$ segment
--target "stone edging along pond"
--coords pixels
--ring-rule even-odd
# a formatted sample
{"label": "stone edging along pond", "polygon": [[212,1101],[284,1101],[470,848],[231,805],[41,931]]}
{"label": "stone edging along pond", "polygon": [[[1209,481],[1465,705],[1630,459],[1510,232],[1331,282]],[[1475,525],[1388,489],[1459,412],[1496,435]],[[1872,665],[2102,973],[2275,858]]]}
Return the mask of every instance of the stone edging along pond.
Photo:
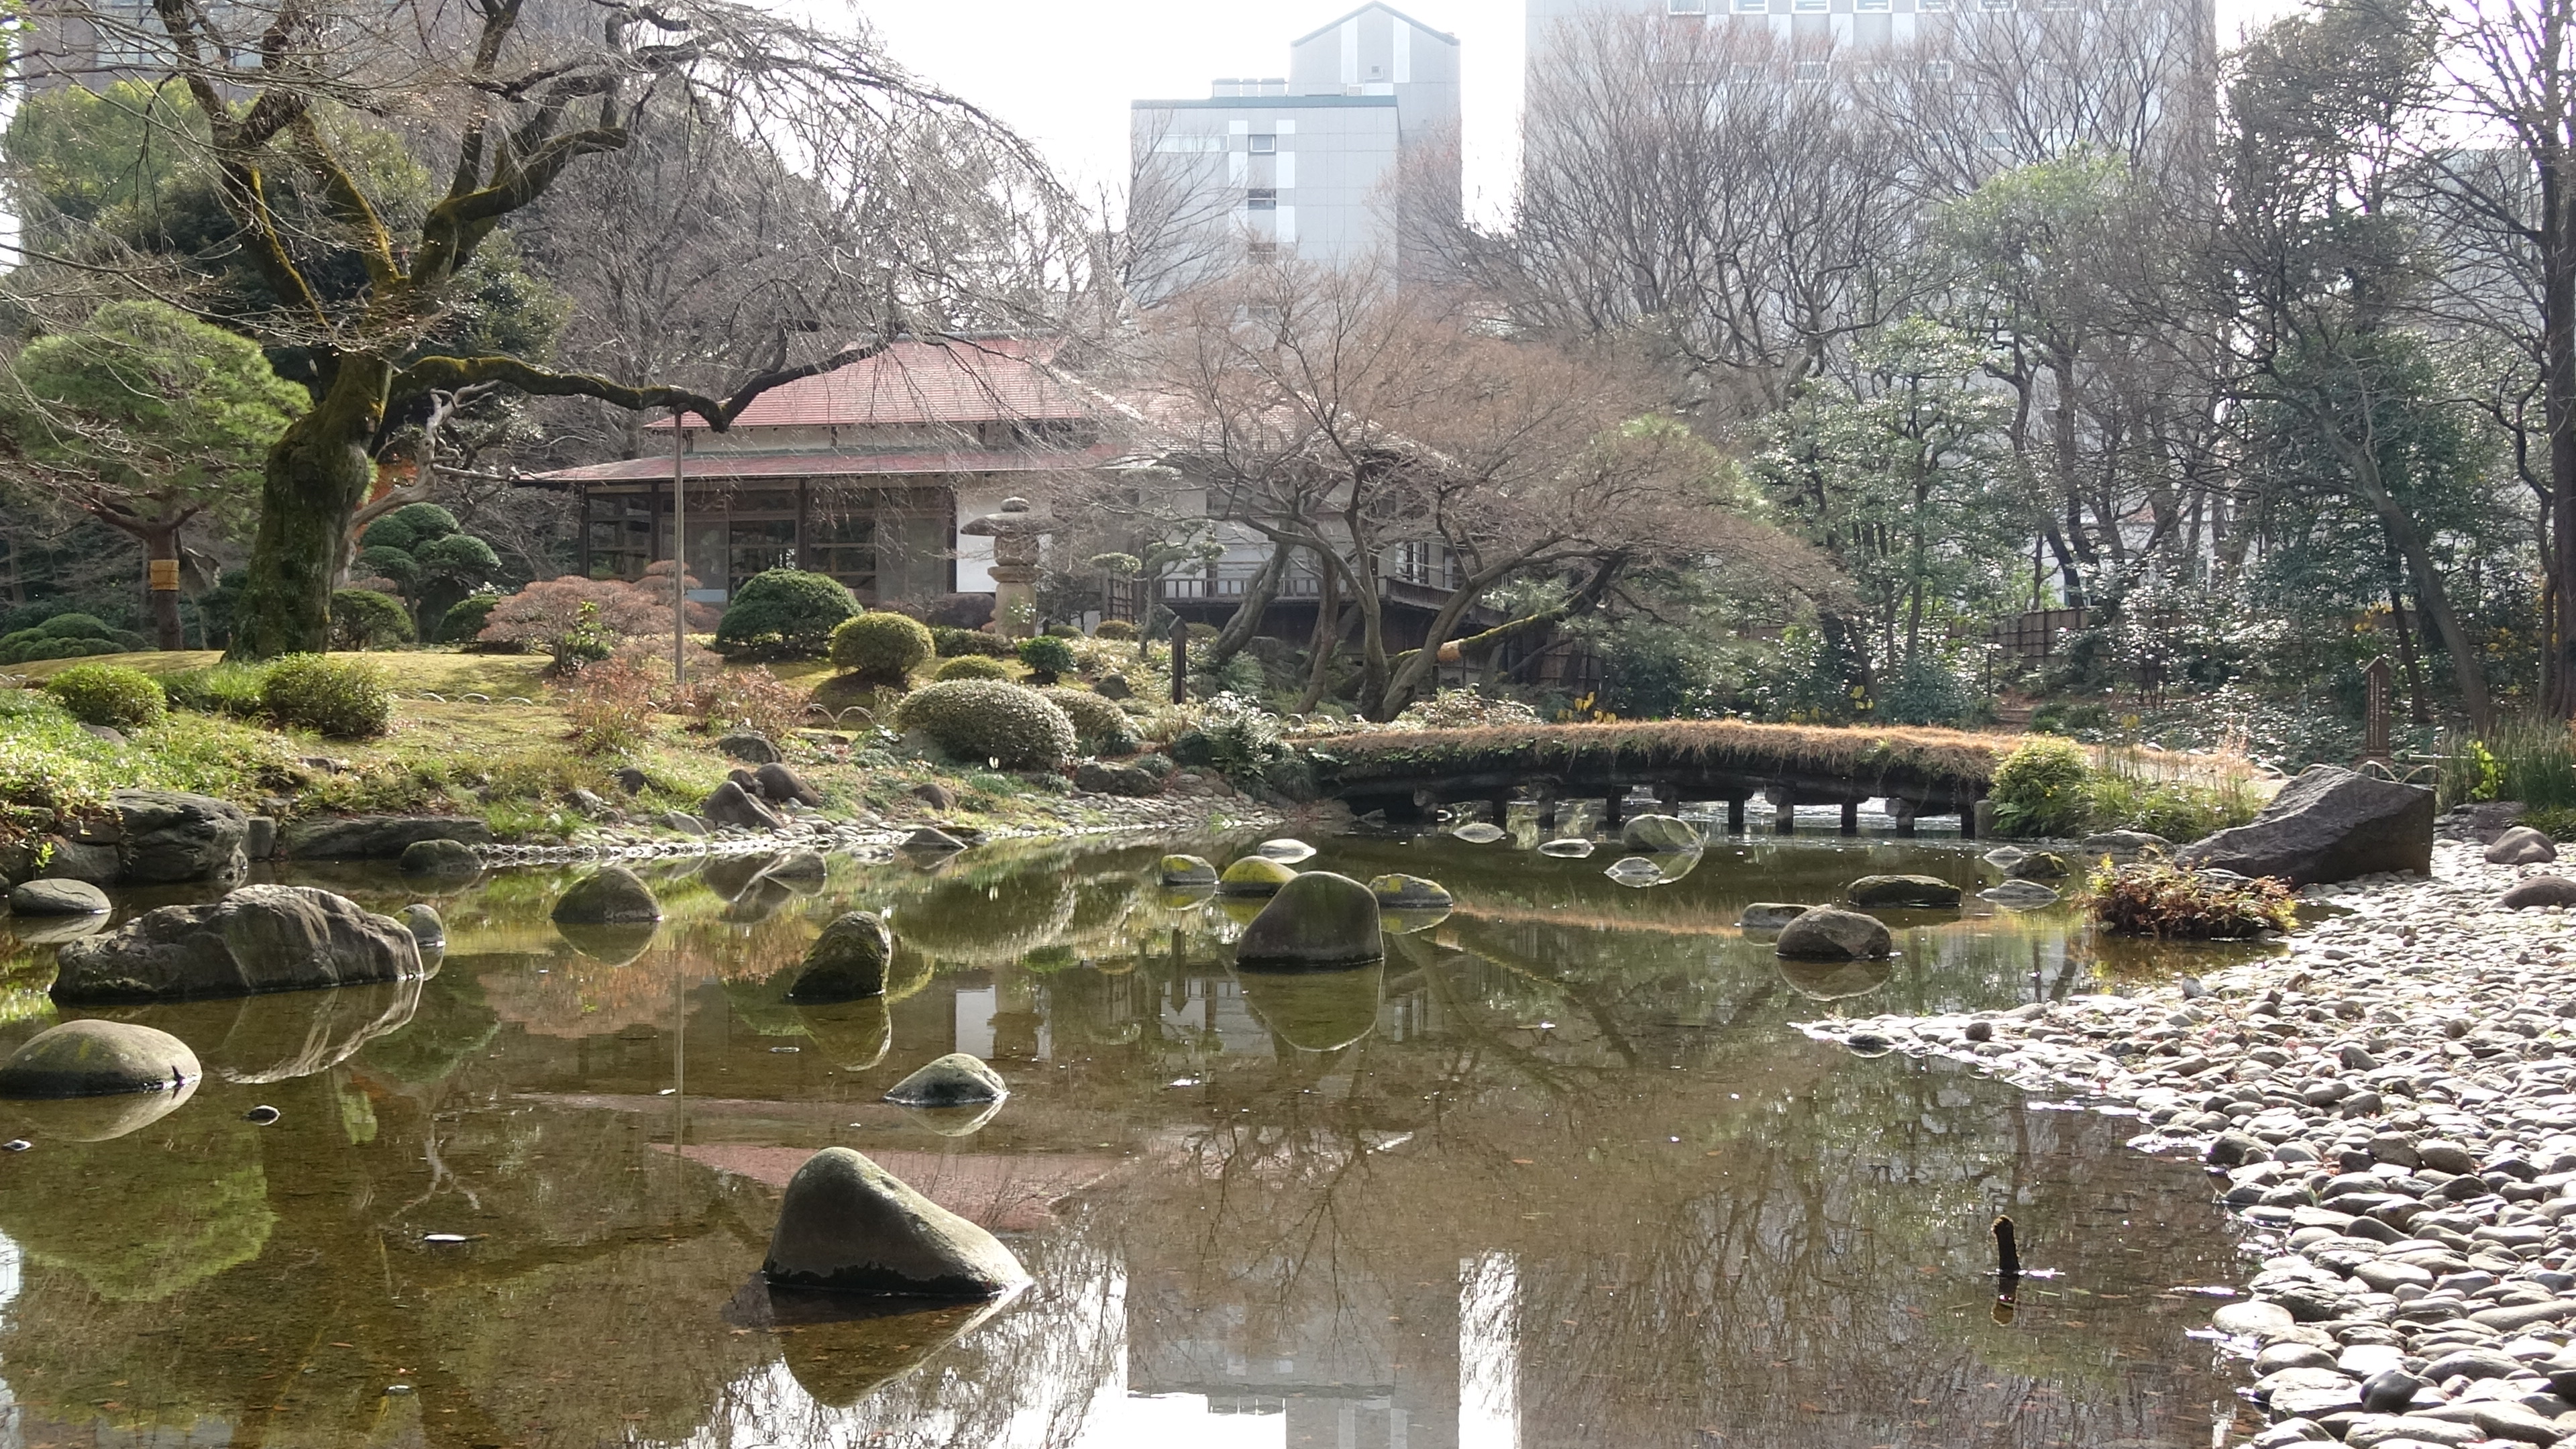
{"label": "stone edging along pond", "polygon": [[2517,879],[2549,868],[2487,865],[2476,844],[2437,843],[2432,877],[2382,876],[2305,893],[2349,912],[2296,932],[2282,954],[2127,996],[2094,995],[1969,1015],[1810,1022],[1800,1029],[1867,1055],[1893,1050],[1966,1061],[2032,1091],[2074,1091],[2134,1107],[2149,1129],[2132,1146],[2204,1161],[2262,1261],[2243,1299],[2218,1308],[2213,1323],[2228,1348],[2253,1356],[2254,1394],[2274,1423],[2252,1442],[2263,1448],[2311,1440],[2397,1446],[2576,1441],[2576,1150],[2576,940],[2561,909],[2505,910],[2496,898]]}

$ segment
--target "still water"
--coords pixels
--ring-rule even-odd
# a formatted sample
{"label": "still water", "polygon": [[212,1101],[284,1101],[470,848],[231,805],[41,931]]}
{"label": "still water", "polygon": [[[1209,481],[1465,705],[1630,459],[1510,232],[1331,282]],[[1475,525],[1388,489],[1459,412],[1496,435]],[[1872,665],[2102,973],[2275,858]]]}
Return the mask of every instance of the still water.
{"label": "still water", "polygon": [[[2201,1171],[2127,1150],[2134,1120],[2044,1103],[1957,1067],[1818,1047],[1786,1024],[1833,1011],[1954,1010],[2116,987],[2171,964],[2105,956],[2065,912],[1903,916],[1890,969],[1789,969],[1731,924],[1752,899],[1824,899],[1853,875],[1903,869],[1992,884],[1969,847],[1759,838],[1720,844],[1683,880],[1631,890],[1586,862],[1446,839],[1332,838],[1307,868],[1434,875],[1460,899],[1446,921],[1392,941],[1383,969],[1293,978],[1238,976],[1228,964],[1237,916],[1151,885],[1158,846],[987,846],[934,868],[836,860],[822,885],[790,891],[731,861],[653,876],[670,918],[653,933],[566,940],[545,918],[561,875],[513,872],[440,896],[450,949],[425,984],[125,1011],[186,1038],[211,1073],[190,1101],[142,1125],[0,1102],[0,1133],[35,1145],[0,1158],[0,1446],[1121,1446],[1546,1449],[1556,1446],[2204,1446],[2236,1407],[2197,1329],[2235,1253]],[[1005,1237],[1037,1282],[1004,1308],[837,1323],[774,1309],[754,1278],[785,1178],[813,1149],[847,1144]],[[846,908],[889,909],[901,944],[891,1003],[800,1010],[779,994],[820,925]],[[905,1072],[953,1049],[995,1062],[1014,1095],[981,1126],[913,1118],[877,1098]],[[0,1051],[50,1023],[51,947],[0,939]],[[1998,1209],[2018,1219],[2031,1278],[2008,1315],[1994,1306],[1986,1225]],[[386,871],[290,873],[388,911],[422,896]]]}

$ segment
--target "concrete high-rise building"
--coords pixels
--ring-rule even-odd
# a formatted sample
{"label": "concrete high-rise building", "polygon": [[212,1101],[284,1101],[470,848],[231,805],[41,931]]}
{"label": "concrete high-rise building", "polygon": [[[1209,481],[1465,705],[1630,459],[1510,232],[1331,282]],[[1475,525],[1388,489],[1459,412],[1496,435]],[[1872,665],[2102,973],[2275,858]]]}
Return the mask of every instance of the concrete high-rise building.
{"label": "concrete high-rise building", "polygon": [[1291,42],[1286,77],[1215,80],[1208,98],[1133,102],[1130,227],[1137,253],[1130,286],[1148,302],[1223,274],[1246,259],[1281,255],[1336,268],[1371,262],[1403,269],[1406,229],[1420,206],[1455,206],[1458,192],[1459,40],[1374,1]]}

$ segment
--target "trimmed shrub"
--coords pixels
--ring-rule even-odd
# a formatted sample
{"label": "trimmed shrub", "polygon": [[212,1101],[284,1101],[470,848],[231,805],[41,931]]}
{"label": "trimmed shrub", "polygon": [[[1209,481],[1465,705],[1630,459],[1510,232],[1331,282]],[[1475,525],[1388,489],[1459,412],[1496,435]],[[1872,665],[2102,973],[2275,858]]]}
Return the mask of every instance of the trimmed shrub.
{"label": "trimmed shrub", "polygon": [[950,659],[940,665],[932,677],[938,681],[981,680],[1009,680],[1012,672],[1008,665],[996,658],[978,655],[967,655]]}
{"label": "trimmed shrub", "polygon": [[2024,837],[2073,835],[2085,826],[2089,809],[2086,788],[2088,769],[2084,750],[2074,742],[2048,735],[2032,735],[2019,745],[1996,768],[1989,797],[1994,804],[1997,828],[2003,835]]}
{"label": "trimmed shrub", "polygon": [[461,525],[452,512],[436,504],[421,502],[403,506],[375,520],[362,534],[360,542],[365,549],[386,548],[408,553],[426,541],[460,533]]}
{"label": "trimmed shrub", "polygon": [[218,664],[209,668],[187,671],[165,677],[160,681],[170,707],[203,713],[255,718],[266,712],[261,698],[266,672],[258,667],[236,664]]}
{"label": "trimmed shrub", "polygon": [[496,591],[479,591],[451,605],[427,632],[432,640],[439,643],[466,644],[473,642],[486,626],[492,613],[503,597]]}
{"label": "trimmed shrub", "polygon": [[861,614],[861,605],[846,587],[826,575],[789,569],[771,569],[754,576],[735,592],[716,631],[713,650],[733,658],[749,660],[820,658],[828,652],[833,631],[843,622]]}
{"label": "trimmed shrub", "polygon": [[80,665],[63,671],[45,683],[44,691],[84,724],[127,730],[141,729],[160,723],[167,713],[167,700],[161,685],[147,674],[131,668],[106,665]]}
{"label": "trimmed shrub", "polygon": [[1016,657],[1016,651],[1012,641],[996,634],[977,629],[946,627],[933,627],[932,634],[938,656],[948,658],[979,656],[998,658]]}
{"label": "trimmed shrub", "polygon": [[94,615],[75,611],[56,614],[35,625],[0,636],[0,665],[118,653],[143,648],[142,637],[108,625]]}
{"label": "trimmed shrub", "polygon": [[1139,637],[1135,623],[1121,619],[1104,619],[1092,630],[1095,638],[1107,640],[1131,641]]}
{"label": "trimmed shrub", "polygon": [[282,725],[308,729],[333,738],[360,738],[383,734],[391,721],[392,698],[381,670],[369,662],[305,654],[286,656],[270,664],[261,692],[262,706]]}
{"label": "trimmed shrub", "polygon": [[1062,674],[1073,671],[1079,664],[1073,648],[1064,638],[1049,634],[1037,636],[1020,642],[1017,651],[1020,661],[1029,669],[1036,685],[1053,685]]}
{"label": "trimmed shrub", "polygon": [[899,614],[873,611],[842,622],[832,633],[829,658],[834,667],[866,684],[900,689],[908,683],[910,671],[934,656],[935,644],[930,630],[920,622]]}
{"label": "trimmed shrub", "polygon": [[1116,703],[1091,692],[1061,687],[1041,689],[1042,694],[1064,711],[1073,724],[1081,747],[1089,753],[1106,756],[1123,756],[1135,753],[1141,742],[1129,717]]}
{"label": "trimmed shrub", "polygon": [[955,680],[931,684],[907,697],[897,711],[898,729],[925,733],[944,752],[961,761],[992,760],[997,768],[1025,771],[1056,771],[1071,759],[1078,745],[1075,728],[1063,709],[1037,691],[997,680]]}
{"label": "trimmed shrub", "polygon": [[335,650],[366,650],[413,642],[416,634],[408,612],[395,597],[372,590],[352,588],[335,591],[330,600],[331,643]]}

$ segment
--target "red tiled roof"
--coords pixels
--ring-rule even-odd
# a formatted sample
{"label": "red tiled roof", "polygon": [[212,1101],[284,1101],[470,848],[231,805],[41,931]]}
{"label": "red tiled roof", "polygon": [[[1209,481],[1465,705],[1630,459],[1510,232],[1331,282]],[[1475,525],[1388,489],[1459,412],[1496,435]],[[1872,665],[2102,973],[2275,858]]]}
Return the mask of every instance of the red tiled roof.
{"label": "red tiled roof", "polygon": [[[684,453],[684,474],[688,479],[838,477],[1036,472],[1097,467],[1120,456],[1116,448],[1102,446],[1076,451],[1048,450],[877,454],[850,452],[754,453]],[[665,480],[672,476],[669,456],[645,456],[528,475],[532,482],[581,483]]]}
{"label": "red tiled roof", "polygon": [[[969,425],[974,423],[1086,418],[1094,412],[1077,390],[1053,379],[1043,367],[1055,344],[1024,339],[895,342],[883,352],[828,373],[797,380],[762,394],[735,420],[734,428],[842,426]],[[669,430],[672,422],[667,417],[647,425],[654,430]]]}

